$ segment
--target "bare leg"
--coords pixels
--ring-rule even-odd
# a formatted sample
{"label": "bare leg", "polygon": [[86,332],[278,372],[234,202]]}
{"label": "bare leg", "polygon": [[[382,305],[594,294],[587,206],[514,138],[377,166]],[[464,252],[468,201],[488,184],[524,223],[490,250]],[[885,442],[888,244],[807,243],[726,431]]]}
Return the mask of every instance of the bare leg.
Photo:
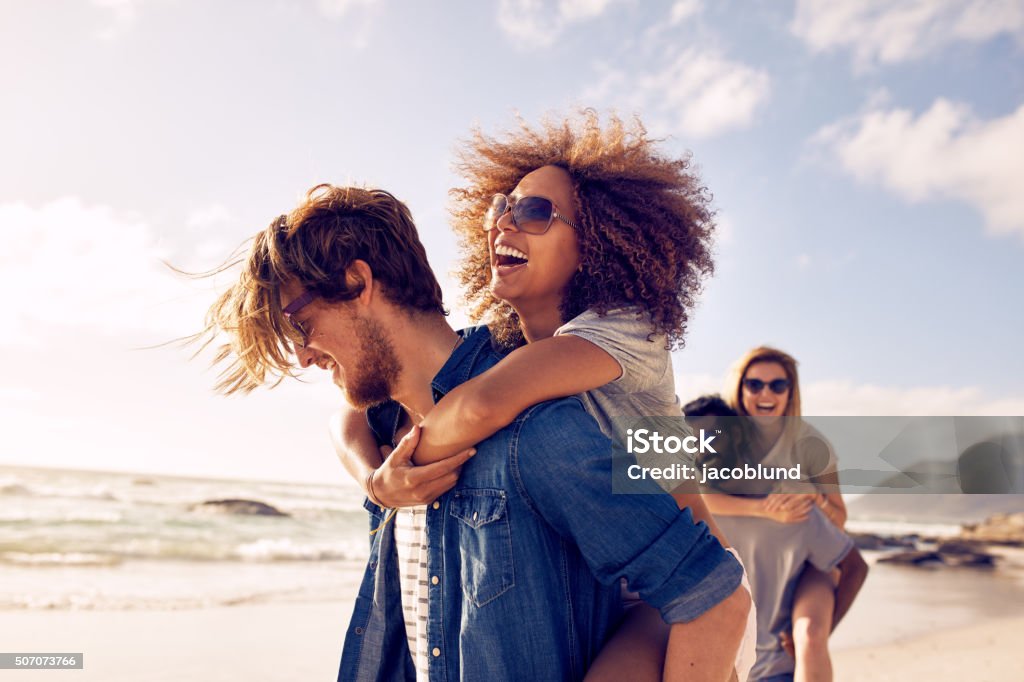
{"label": "bare leg", "polygon": [[828,647],[828,638],[831,630],[835,600],[835,588],[832,578],[807,563],[795,590],[792,616],[793,626],[793,639],[796,657],[795,682],[832,682],[833,674]]}
{"label": "bare leg", "polygon": [[585,677],[585,682],[620,682],[624,680],[639,682],[660,682],[662,678],[667,643],[670,629],[656,609],[645,603],[638,603],[627,610],[618,629],[605,644]]}

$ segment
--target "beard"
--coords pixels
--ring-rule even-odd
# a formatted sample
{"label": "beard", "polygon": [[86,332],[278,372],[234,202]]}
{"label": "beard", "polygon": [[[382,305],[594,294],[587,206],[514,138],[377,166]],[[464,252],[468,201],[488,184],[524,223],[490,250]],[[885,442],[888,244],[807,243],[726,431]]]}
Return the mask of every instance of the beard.
{"label": "beard", "polygon": [[391,398],[392,390],[396,383],[401,372],[401,367],[393,346],[380,325],[371,319],[354,318],[356,336],[363,342],[357,359],[356,368],[351,377],[347,377],[343,388],[350,404],[360,410],[385,402]]}

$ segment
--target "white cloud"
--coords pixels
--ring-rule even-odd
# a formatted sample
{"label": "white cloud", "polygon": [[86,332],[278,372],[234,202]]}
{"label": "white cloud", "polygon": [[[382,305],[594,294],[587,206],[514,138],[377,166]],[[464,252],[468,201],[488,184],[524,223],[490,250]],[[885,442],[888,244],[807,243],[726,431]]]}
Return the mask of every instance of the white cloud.
{"label": "white cloud", "polygon": [[516,47],[525,48],[547,47],[555,43],[570,25],[593,19],[600,16],[614,3],[621,0],[501,0],[498,9],[497,19],[499,27]]}
{"label": "white cloud", "polygon": [[26,403],[37,403],[42,399],[42,395],[39,391],[32,388],[24,387],[4,386],[0,388],[0,405],[4,405],[4,411],[8,410],[8,405],[18,405]]}
{"label": "white cloud", "polygon": [[560,16],[568,22],[574,22],[593,18],[601,15],[614,0],[561,0],[558,4],[558,12]]}
{"label": "white cloud", "polygon": [[[4,343],[24,342],[39,325],[60,329],[90,329],[108,335],[153,331],[168,339],[198,330],[206,304],[211,300],[209,292],[197,297],[193,293],[204,284],[192,284],[175,275],[161,261],[169,251],[158,242],[148,224],[140,216],[121,214],[106,206],[88,206],[76,198],[63,198],[37,208],[21,203],[0,205],[0,233],[5,234],[5,247],[0,254],[0,286],[9,293],[6,314],[0,317],[0,336]],[[212,291],[212,284],[207,281],[204,287]]]}
{"label": "white cloud", "polygon": [[666,127],[692,137],[708,137],[751,125],[756,112],[768,98],[770,90],[770,78],[767,72],[723,57],[717,53],[690,48],[667,57],[665,68],[633,76],[620,69],[608,69],[600,82],[583,94],[583,98],[606,100],[620,107],[644,112],[645,119],[656,118]]}
{"label": "white cloud", "polygon": [[353,10],[361,8],[365,8],[374,4],[379,0],[317,0],[317,6],[321,13],[332,19],[340,19]]}
{"label": "white cloud", "polygon": [[229,210],[221,204],[212,204],[212,205],[201,207],[192,211],[186,219],[186,224],[191,231],[201,232],[231,223],[233,216]]}
{"label": "white cloud", "polygon": [[200,240],[195,253],[198,262],[206,263],[223,261],[227,254],[232,253],[235,245],[231,244],[220,235],[224,228],[233,226],[236,217],[222,204],[213,204],[194,210],[186,219],[186,225],[189,231],[199,236]]}
{"label": "white cloud", "polygon": [[815,52],[825,52],[837,49],[852,50],[855,65],[862,69],[878,63],[891,64],[920,58],[956,42],[982,42],[1004,33],[1012,35],[1024,44],[1024,3],[1016,0],[798,0],[791,30]]}
{"label": "white cloud", "polygon": [[736,229],[735,225],[729,216],[719,212],[715,217],[716,230],[715,231],[717,244],[724,246],[729,246],[736,243]]}
{"label": "white cloud", "polygon": [[879,184],[909,201],[917,202],[937,198],[949,198],[966,202],[981,212],[990,231],[996,234],[1017,233],[1024,238],[1024,193],[1020,188],[1024,175],[1024,156],[1012,151],[1024,149],[1024,104],[1008,116],[985,121],[976,117],[968,105],[937,99],[929,110],[916,117],[910,110],[872,108],[861,115],[824,127],[811,140],[839,162],[842,168],[862,182]]}
{"label": "white cloud", "polygon": [[347,41],[352,48],[359,51],[367,49],[373,42],[376,16],[382,7],[381,0],[317,0],[316,7],[321,14],[329,20],[341,22],[347,34]]}
{"label": "white cloud", "polygon": [[[913,387],[885,386],[870,384],[860,384],[847,380],[825,380],[801,383],[802,408],[805,415],[816,416],[1016,416],[1024,414],[1024,397],[1011,397],[992,398],[990,392],[978,387],[925,386]],[[723,378],[708,374],[681,374],[676,377],[677,389],[683,404],[701,395],[713,393],[728,394]]]}
{"label": "white cloud", "polygon": [[669,24],[675,26],[700,13],[703,9],[703,4],[702,0],[677,0],[670,9]]}
{"label": "white cloud", "polygon": [[126,32],[134,25],[138,15],[138,7],[142,0],[92,0],[93,5],[109,11],[111,22],[103,28],[96,32],[96,37],[101,40],[111,40]]}

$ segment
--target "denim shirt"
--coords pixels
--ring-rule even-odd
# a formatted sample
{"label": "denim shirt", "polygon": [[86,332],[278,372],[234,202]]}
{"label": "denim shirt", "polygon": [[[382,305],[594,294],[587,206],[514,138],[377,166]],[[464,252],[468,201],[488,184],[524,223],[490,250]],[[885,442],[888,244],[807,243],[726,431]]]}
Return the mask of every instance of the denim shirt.
{"label": "denim shirt", "polygon": [[[679,511],[670,495],[612,495],[612,445],[575,397],[542,403],[525,411],[509,426],[477,445],[477,454],[464,465],[458,484],[427,507],[427,527],[429,591],[427,636],[430,680],[581,680],[621,614],[620,576],[670,623],[691,621],[730,595],[739,586],[742,569],[702,524],[695,524],[689,510]],[[370,557],[344,643],[338,681],[416,680],[405,634],[392,523],[381,526],[387,512],[367,503],[373,529]],[[500,361],[485,327],[462,331],[464,342],[455,350],[432,383],[435,402],[452,389]],[[398,423],[393,411],[390,424],[383,423],[386,409],[371,416],[371,425],[382,440],[391,440]]]}

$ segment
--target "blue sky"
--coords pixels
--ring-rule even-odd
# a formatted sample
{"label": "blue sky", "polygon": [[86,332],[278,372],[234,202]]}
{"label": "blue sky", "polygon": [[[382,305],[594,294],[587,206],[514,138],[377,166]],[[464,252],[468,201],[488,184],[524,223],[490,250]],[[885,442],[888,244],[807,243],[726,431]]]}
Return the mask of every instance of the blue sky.
{"label": "blue sky", "polygon": [[[718,268],[694,312],[686,346],[674,358],[683,400],[718,387],[729,365],[751,345],[772,342],[800,359],[808,414],[1024,414],[1021,294],[1024,289],[1024,4],[1010,0],[958,0],[743,2],[594,0],[422,3],[375,0],[207,3],[190,0],[83,0],[0,5],[0,226],[6,247],[0,257],[8,310],[0,322],[6,377],[0,393],[1,462],[300,480],[344,480],[327,443],[324,424],[339,397],[321,376],[242,399],[214,398],[206,365],[175,349],[136,350],[195,330],[219,283],[188,283],[169,274],[160,259],[194,270],[210,268],[318,181],[385,186],[411,205],[436,271],[449,273],[459,256],[446,224],[446,192],[459,181],[451,169],[454,148],[475,124],[492,133],[513,126],[516,111],[529,121],[584,105],[640,117],[671,154],[692,153],[719,210]],[[455,324],[464,323],[456,289],[446,286]]]}

